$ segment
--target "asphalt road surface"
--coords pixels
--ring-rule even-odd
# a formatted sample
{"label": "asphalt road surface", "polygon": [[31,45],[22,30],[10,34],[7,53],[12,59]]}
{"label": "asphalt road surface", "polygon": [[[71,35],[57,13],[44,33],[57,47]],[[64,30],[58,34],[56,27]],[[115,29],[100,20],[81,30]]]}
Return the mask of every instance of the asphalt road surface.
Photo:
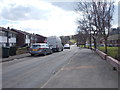
{"label": "asphalt road surface", "polygon": [[[96,55],[93,51],[85,49],[80,49],[75,46],[71,46],[71,49],[67,49],[61,52],[57,52],[46,56],[30,56],[20,59],[12,60],[14,61],[4,62],[2,65],[2,87],[5,88],[44,88],[49,87],[54,88],[52,87],[58,88],[62,88],[66,87],[69,88],[73,86],[75,89],[75,87],[82,88],[86,88],[85,84],[86,86],[88,83],[88,87],[93,87],[94,89],[94,82],[96,82],[95,88],[96,87],[100,85],[100,87],[115,88],[119,87],[118,86],[117,84],[118,76],[117,72],[112,70],[112,67],[104,61],[102,61],[100,57]],[[80,65],[91,65],[87,67],[83,66],[80,67]],[[91,70],[84,71],[85,68],[87,68]],[[98,61],[94,62],[95,59],[99,59]],[[108,84],[101,84],[102,82]],[[92,58],[95,56],[96,56],[93,60]],[[88,61],[91,59],[92,59],[91,62]],[[75,83],[70,83],[73,81]],[[102,64],[102,68],[100,68],[101,66]],[[93,82],[91,81],[89,80],[93,80]],[[99,65],[98,66],[98,67],[95,66]],[[80,71],[77,70],[80,69]],[[92,74],[95,73],[95,75]],[[73,73],[70,72],[72,71]],[[75,77],[77,78],[72,78]],[[76,75],[77,73],[77,77]],[[95,80],[94,78],[95,76]],[[83,85],[82,83],[83,81]]]}

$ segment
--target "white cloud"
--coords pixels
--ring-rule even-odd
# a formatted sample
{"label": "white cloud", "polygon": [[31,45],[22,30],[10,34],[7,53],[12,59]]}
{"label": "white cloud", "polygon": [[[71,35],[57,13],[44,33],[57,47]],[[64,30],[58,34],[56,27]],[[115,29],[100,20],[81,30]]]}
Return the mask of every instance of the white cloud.
{"label": "white cloud", "polygon": [[[6,23],[2,24],[1,25],[1,26],[8,27],[8,26],[12,28],[20,29],[26,31],[30,33],[34,33],[39,34],[46,36],[57,35],[57,36],[66,35],[70,35],[75,34],[77,26],[76,23],[76,18],[78,17],[77,13],[76,13],[73,11],[68,10],[68,11],[54,5],[49,2],[46,2],[42,0],[4,0],[0,1],[0,19]],[[1,21],[0,23],[2,23]],[[114,24],[113,26],[115,26]]]}
{"label": "white cloud", "polygon": [[4,25],[6,27],[11,26],[9,27],[14,28],[24,30],[28,32],[33,33],[40,34],[45,36],[58,35],[56,36],[65,35],[70,35],[75,33],[76,27],[77,27],[75,22],[77,15],[74,11],[66,11],[59,7],[52,5],[51,3],[38,0],[2,0],[4,1],[0,2],[0,7],[1,11],[0,10],[0,15],[2,18],[2,20],[10,21]]}

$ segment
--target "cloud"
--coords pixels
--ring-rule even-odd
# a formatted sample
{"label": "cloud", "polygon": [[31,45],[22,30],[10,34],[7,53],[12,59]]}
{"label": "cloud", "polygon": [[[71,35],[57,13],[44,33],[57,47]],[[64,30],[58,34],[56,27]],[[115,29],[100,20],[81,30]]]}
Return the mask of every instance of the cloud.
{"label": "cloud", "polygon": [[55,36],[67,35],[71,35],[75,34],[77,27],[76,21],[77,17],[81,17],[77,13],[65,6],[66,5],[70,7],[69,3],[65,3],[64,2],[63,7],[61,3],[60,4],[58,3],[48,2],[41,0],[1,0],[0,3],[0,16],[1,22],[0,20],[0,25],[4,27],[8,27],[9,26],[11,28],[22,29],[20,30],[26,31],[30,33],[34,33],[39,34],[46,36],[57,35]]}
{"label": "cloud", "polygon": [[74,34],[75,31],[77,26],[76,25],[75,21],[76,21],[77,14],[73,11],[68,10],[70,11],[64,10],[64,9],[52,4],[53,3],[47,2],[46,2],[38,0],[4,0],[0,2],[0,7],[1,11],[0,12],[1,20],[5,22],[3,25],[1,21],[0,24],[4,26],[5,27],[9,27],[24,30],[30,33],[34,33],[39,34],[46,36],[57,35],[57,36],[66,35],[70,35]]}
{"label": "cloud", "polygon": [[26,0],[5,0],[2,2],[1,11],[1,17],[4,19],[12,20],[16,21],[14,20],[19,20],[34,19],[38,19],[45,18],[45,14],[49,12],[51,8],[52,9],[53,8],[51,4],[50,3],[42,2],[44,1],[34,0],[28,0],[30,1]]}

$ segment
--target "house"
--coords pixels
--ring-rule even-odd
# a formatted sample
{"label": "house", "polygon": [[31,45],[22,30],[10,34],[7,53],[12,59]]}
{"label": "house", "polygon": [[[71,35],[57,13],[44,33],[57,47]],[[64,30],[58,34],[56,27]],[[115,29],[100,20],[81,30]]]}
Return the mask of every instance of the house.
{"label": "house", "polygon": [[17,38],[16,45],[21,47],[22,46],[29,46],[31,42],[30,43],[31,39],[31,34],[27,32],[19,30],[14,29],[10,29],[13,31],[17,33]]}
{"label": "house", "polygon": [[17,33],[13,31],[8,27],[7,29],[2,27],[0,27],[0,47],[4,46],[2,47],[11,46],[9,47],[14,46],[16,45],[16,37]]}
{"label": "house", "polygon": [[33,44],[34,43],[44,43],[45,39],[47,38],[43,36],[38,34],[34,34],[33,32],[33,34],[23,31],[14,29],[10,29],[13,31],[17,33],[17,40],[16,45],[21,47],[22,46],[29,46]]}

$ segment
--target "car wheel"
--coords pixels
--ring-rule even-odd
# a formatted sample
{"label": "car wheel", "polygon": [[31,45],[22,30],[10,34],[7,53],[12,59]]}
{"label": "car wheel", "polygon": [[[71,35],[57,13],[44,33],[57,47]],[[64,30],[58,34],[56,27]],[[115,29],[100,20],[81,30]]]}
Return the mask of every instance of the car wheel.
{"label": "car wheel", "polygon": [[45,52],[44,50],[44,56],[48,55],[47,54],[46,50]]}
{"label": "car wheel", "polygon": [[34,54],[31,54],[31,56],[34,56]]}

